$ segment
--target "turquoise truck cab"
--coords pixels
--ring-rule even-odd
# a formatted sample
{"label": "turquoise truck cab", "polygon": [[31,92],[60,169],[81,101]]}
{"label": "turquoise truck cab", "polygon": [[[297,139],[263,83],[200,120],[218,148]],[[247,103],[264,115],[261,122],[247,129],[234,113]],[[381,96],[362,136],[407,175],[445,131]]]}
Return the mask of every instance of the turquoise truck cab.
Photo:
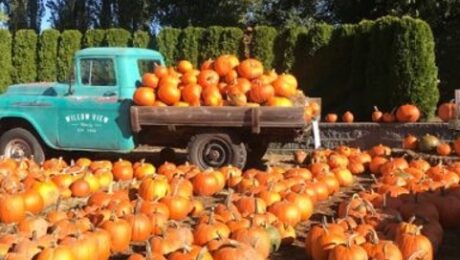
{"label": "turquoise truck cab", "polygon": [[75,56],[69,78],[66,82],[55,82],[20,84],[10,86],[5,93],[0,96],[0,124],[2,135],[0,139],[0,152],[9,157],[26,156],[34,156],[39,161],[44,159],[43,149],[37,149],[44,144],[49,147],[60,150],[66,150],[128,152],[135,148],[135,143],[130,125],[129,110],[132,104],[131,99],[136,88],[141,82],[141,78],[144,72],[153,70],[155,64],[164,64],[164,57],[156,51],[136,48],[89,48],[78,51]]}

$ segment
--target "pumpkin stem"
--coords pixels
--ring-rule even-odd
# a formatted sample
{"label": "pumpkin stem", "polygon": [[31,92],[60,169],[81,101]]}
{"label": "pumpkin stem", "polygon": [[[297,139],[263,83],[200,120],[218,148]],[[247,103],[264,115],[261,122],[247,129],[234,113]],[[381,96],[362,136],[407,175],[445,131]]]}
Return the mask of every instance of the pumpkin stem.
{"label": "pumpkin stem", "polygon": [[207,246],[205,246],[201,248],[196,259],[197,260],[203,260],[205,258],[205,254],[209,251],[208,250]]}
{"label": "pumpkin stem", "polygon": [[146,259],[149,260],[153,260],[152,250],[151,245],[149,241],[150,240],[146,240],[145,242],[146,254]]}
{"label": "pumpkin stem", "polygon": [[413,254],[408,257],[408,260],[411,260],[424,259],[424,257],[426,254],[426,252],[425,251],[420,249],[420,250],[415,251]]}
{"label": "pumpkin stem", "polygon": [[377,106],[373,106],[374,111],[376,112],[380,112],[380,111]]}
{"label": "pumpkin stem", "polygon": [[371,177],[375,184],[378,184],[379,183],[378,180],[374,174],[371,174]]}

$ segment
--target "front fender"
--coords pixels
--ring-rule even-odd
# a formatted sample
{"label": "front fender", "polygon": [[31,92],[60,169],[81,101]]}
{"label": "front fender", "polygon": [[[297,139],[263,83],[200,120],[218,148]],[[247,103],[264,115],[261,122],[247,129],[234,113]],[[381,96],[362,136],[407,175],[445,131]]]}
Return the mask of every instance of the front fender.
{"label": "front fender", "polygon": [[45,144],[49,147],[54,149],[58,148],[57,131],[57,127],[56,123],[51,121],[48,114],[43,112],[32,115],[27,113],[19,112],[11,112],[5,113],[0,112],[0,122],[14,122],[14,120],[18,120],[18,125],[20,125],[19,121],[20,122],[26,123],[35,130],[38,135]]}

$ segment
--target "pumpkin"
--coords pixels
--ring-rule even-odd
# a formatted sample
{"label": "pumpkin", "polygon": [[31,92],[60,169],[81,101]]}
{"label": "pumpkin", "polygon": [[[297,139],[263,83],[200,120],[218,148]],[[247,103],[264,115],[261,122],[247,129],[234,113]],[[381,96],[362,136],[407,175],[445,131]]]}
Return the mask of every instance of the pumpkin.
{"label": "pumpkin", "polygon": [[162,176],[155,176],[153,177],[144,179],[141,183],[139,188],[138,191],[141,198],[145,200],[153,200],[160,199],[166,196],[170,190],[170,187],[168,182],[166,178]]}
{"label": "pumpkin", "polygon": [[191,62],[187,60],[181,60],[178,62],[177,69],[180,73],[184,74],[193,70],[193,66]]}
{"label": "pumpkin", "polygon": [[223,99],[219,89],[218,88],[216,85],[212,86],[204,87],[202,94],[203,103],[207,106],[221,106],[223,103]]}
{"label": "pumpkin", "polygon": [[408,104],[406,104],[399,107],[396,112],[396,119],[400,122],[417,122],[419,119],[421,114],[419,109],[414,105]]}
{"label": "pumpkin", "polygon": [[0,198],[0,221],[7,224],[13,223],[17,223],[21,221],[25,218],[26,209],[23,197],[19,194],[10,194],[12,195],[3,194]]}
{"label": "pumpkin", "polygon": [[391,123],[395,121],[396,120],[395,115],[391,112],[392,113],[388,112],[384,112],[382,117],[382,121],[386,123]]}
{"label": "pumpkin", "polygon": [[215,71],[220,75],[218,76],[225,76],[230,73],[233,69],[239,65],[239,61],[237,57],[233,55],[221,55],[216,59],[214,63],[214,67]]}
{"label": "pumpkin", "polygon": [[254,226],[247,229],[239,229],[232,233],[231,238],[243,243],[249,244],[264,257],[267,258],[270,253],[272,245],[270,237],[268,233],[265,229],[261,227]]}
{"label": "pumpkin", "polygon": [[[308,208],[302,208],[302,212],[298,206],[302,203],[298,201],[293,203],[289,201],[283,201],[281,202],[277,202],[270,206],[268,210],[270,212],[277,216],[280,221],[285,224],[293,226],[297,225],[302,219],[302,217],[306,217],[306,218],[310,217],[312,213],[312,209]],[[308,199],[302,198],[303,203],[309,200]],[[291,200],[295,200],[297,198],[292,198]],[[299,196],[297,199],[300,200]],[[310,202],[311,204],[311,199]]]}
{"label": "pumpkin", "polygon": [[263,64],[259,61],[255,59],[250,58],[242,61],[237,68],[239,75],[250,80],[255,79],[259,77],[264,74],[264,69]]}
{"label": "pumpkin", "polygon": [[273,88],[274,86],[275,93],[277,96],[289,98],[295,95],[298,85],[296,78],[290,74],[281,74],[272,84]]}
{"label": "pumpkin", "polygon": [[192,211],[192,204],[189,198],[185,198],[180,196],[174,195],[170,196],[167,196],[161,199],[161,203],[165,204],[168,208],[170,213],[170,219],[177,220],[182,220],[186,218],[188,214]]}
{"label": "pumpkin", "polygon": [[352,113],[350,111],[346,111],[342,116],[342,121],[348,123],[352,123],[354,121],[354,117]]}
{"label": "pumpkin", "polygon": [[202,89],[203,88],[199,85],[194,83],[192,83],[183,87],[181,91],[181,95],[183,100],[193,106],[199,106],[200,104]]}
{"label": "pumpkin", "polygon": [[325,118],[325,121],[331,123],[337,122],[338,118],[337,114],[332,113],[328,113]]}
{"label": "pumpkin", "polygon": [[403,148],[406,149],[414,150],[416,149],[418,145],[418,141],[417,137],[414,136],[410,134],[406,136],[403,141]]}
{"label": "pumpkin", "polygon": [[138,87],[134,93],[134,97],[133,98],[134,104],[138,105],[139,106],[153,106],[153,105],[155,101],[155,93],[151,88],[143,87]]}
{"label": "pumpkin", "polygon": [[186,72],[186,73],[182,75],[181,80],[181,84],[184,85],[192,84],[196,84],[198,80],[197,77],[198,73],[197,75],[194,71],[189,71],[191,72]]}
{"label": "pumpkin", "polygon": [[455,103],[451,102],[447,102],[440,105],[437,112],[438,116],[442,121],[447,122],[452,119],[456,116],[456,110]]}
{"label": "pumpkin", "polygon": [[260,104],[262,104],[266,102],[275,95],[274,88],[270,85],[266,85],[259,81],[254,81],[251,88],[249,92],[249,99],[253,102]]}
{"label": "pumpkin", "polygon": [[43,210],[44,206],[44,201],[43,199],[37,191],[32,189],[29,189],[22,193],[23,201],[24,199],[25,210],[33,214],[37,214]]}
{"label": "pumpkin", "polygon": [[276,96],[268,99],[267,104],[268,106],[281,107],[292,107],[293,105],[292,101],[290,99],[282,97],[276,97]]}
{"label": "pumpkin", "polygon": [[372,121],[374,122],[378,122],[382,121],[383,117],[383,113],[379,110],[377,106],[374,106],[374,110],[372,114]]}
{"label": "pumpkin", "polygon": [[70,185],[70,189],[72,193],[72,196],[77,197],[86,197],[90,195],[91,193],[91,191],[89,183],[83,179],[79,179],[75,181]]}
{"label": "pumpkin", "polygon": [[152,224],[149,218],[146,214],[136,212],[135,214],[128,215],[125,219],[129,222],[132,231],[131,236],[131,240],[137,242],[139,242],[147,240],[150,236],[152,232]]}
{"label": "pumpkin", "polygon": [[433,250],[432,245],[428,238],[420,234],[420,227],[415,230],[416,231],[405,232],[398,238],[396,242],[402,253],[403,259],[412,259],[416,257],[415,259],[426,260],[433,260]]}
{"label": "pumpkin", "polygon": [[219,75],[216,71],[208,69],[206,70],[202,70],[198,76],[198,84],[199,84],[204,88],[215,86],[219,83],[219,79],[220,79]]}
{"label": "pumpkin", "polygon": [[418,143],[418,149],[423,152],[430,152],[436,149],[436,147],[440,144],[440,140],[436,137],[432,135],[428,134],[427,134],[422,137],[421,137],[419,142]]}
{"label": "pumpkin", "polygon": [[205,171],[198,174],[194,177],[192,181],[193,185],[193,189],[195,194],[201,196],[211,196],[218,192],[219,190],[219,184],[218,180],[214,174],[210,171]]}
{"label": "pumpkin", "polygon": [[245,243],[242,243],[230,240],[229,242],[223,244],[213,252],[212,256],[214,260],[244,259],[259,260],[267,259],[251,246]]}
{"label": "pumpkin", "polygon": [[142,85],[149,88],[154,89],[158,86],[159,80],[159,78],[153,73],[145,73],[142,78]]}
{"label": "pumpkin", "polygon": [[38,254],[37,259],[38,260],[75,260],[79,258],[75,258],[70,246],[63,245],[59,245],[59,246],[50,247],[46,248]]}
{"label": "pumpkin", "polygon": [[446,156],[451,154],[452,150],[451,146],[447,143],[440,143],[436,148],[437,155],[438,154],[442,156]]}
{"label": "pumpkin", "polygon": [[366,250],[360,246],[355,244],[352,244],[351,240],[357,235],[355,234],[349,237],[347,242],[345,245],[341,244],[338,245],[330,250],[328,260],[340,260],[344,259],[363,260],[367,260],[368,256]]}
{"label": "pumpkin", "polygon": [[247,97],[244,92],[242,92],[236,85],[232,85],[228,87],[227,88],[227,93],[226,91],[227,96],[227,100],[231,106],[245,106],[247,103]]}
{"label": "pumpkin", "polygon": [[110,220],[105,221],[100,227],[105,230],[110,234],[111,240],[111,248],[112,252],[122,252],[128,249],[131,240],[132,234],[132,228],[128,221],[123,219],[120,219],[115,216],[111,216]]}
{"label": "pumpkin", "polygon": [[181,92],[178,87],[177,88],[178,84],[173,83],[169,84],[161,84],[161,82],[160,81],[160,86],[157,93],[160,100],[161,101],[167,105],[173,105],[179,102],[181,97]]}
{"label": "pumpkin", "polygon": [[153,105],[155,101],[155,95],[154,91],[150,88],[146,87],[140,87],[136,89],[136,90],[133,97],[133,100],[136,105],[143,106],[153,106]]}

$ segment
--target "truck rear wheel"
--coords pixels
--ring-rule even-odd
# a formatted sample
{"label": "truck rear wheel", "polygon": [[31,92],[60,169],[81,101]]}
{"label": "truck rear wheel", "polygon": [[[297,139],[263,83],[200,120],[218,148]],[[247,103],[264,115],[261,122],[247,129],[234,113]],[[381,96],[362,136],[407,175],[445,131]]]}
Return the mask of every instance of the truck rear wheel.
{"label": "truck rear wheel", "polygon": [[36,162],[40,163],[45,160],[45,156],[43,148],[38,139],[29,131],[23,128],[14,128],[5,132],[0,138],[0,153],[9,158],[19,159],[22,158],[29,158],[33,157]]}
{"label": "truck rear wheel", "polygon": [[213,168],[217,168],[228,165],[230,164],[239,168],[244,168],[247,158],[247,151],[245,145],[237,138],[224,133],[210,133],[208,134],[198,134],[192,137],[188,145],[188,160],[202,169]]}

